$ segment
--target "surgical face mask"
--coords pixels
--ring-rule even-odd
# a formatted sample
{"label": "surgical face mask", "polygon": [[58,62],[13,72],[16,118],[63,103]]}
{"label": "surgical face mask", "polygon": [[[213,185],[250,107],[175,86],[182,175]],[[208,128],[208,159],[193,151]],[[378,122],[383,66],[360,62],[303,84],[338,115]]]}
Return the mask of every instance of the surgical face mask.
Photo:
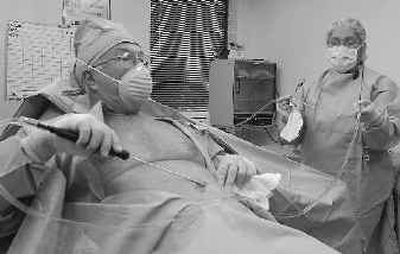
{"label": "surgical face mask", "polygon": [[94,98],[94,100],[99,100],[111,111],[115,113],[130,114],[138,112],[143,102],[150,97],[152,90],[152,83],[149,71],[142,63],[137,64],[134,68],[132,68],[119,79],[116,79],[105,73],[98,68],[92,66],[77,58],[77,61],[87,66],[91,76],[92,82],[87,83],[87,89],[90,97]]}
{"label": "surgical face mask", "polygon": [[141,105],[150,97],[152,90],[152,82],[149,71],[143,64],[139,64],[130,70],[121,78],[121,82],[118,87],[118,92],[120,100],[121,99],[124,110],[128,113],[135,113],[139,110]]}
{"label": "surgical face mask", "polygon": [[350,70],[356,66],[357,65],[358,57],[358,48],[352,48],[341,45],[342,46],[334,46],[330,47],[327,49],[327,53],[328,61],[332,68],[333,69],[339,73],[344,73]]}

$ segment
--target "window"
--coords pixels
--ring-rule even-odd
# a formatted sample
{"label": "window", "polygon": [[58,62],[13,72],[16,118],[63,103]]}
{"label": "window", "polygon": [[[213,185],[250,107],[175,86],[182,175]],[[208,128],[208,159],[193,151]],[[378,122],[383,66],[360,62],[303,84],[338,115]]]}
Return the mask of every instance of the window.
{"label": "window", "polygon": [[212,60],[226,47],[227,35],[227,26],[228,4],[227,0],[151,0],[151,40],[150,44],[152,77],[154,84],[152,98],[160,102],[175,108],[193,118],[200,120],[207,118],[209,76],[209,67]]}

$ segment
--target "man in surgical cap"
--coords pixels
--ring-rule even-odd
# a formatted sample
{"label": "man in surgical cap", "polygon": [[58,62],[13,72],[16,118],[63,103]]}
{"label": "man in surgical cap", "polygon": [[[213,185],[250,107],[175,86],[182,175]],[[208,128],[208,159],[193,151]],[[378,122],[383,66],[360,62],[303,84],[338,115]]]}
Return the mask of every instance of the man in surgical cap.
{"label": "man in surgical cap", "polygon": [[[329,248],[302,233],[258,217],[233,199],[230,192],[231,186],[244,186],[257,172],[252,162],[236,154],[229,154],[223,143],[216,142],[205,130],[182,118],[176,118],[176,112],[148,101],[152,85],[149,71],[143,60],[143,53],[139,46],[125,29],[109,21],[93,19],[84,21],[75,33],[76,62],[70,79],[43,90],[40,95],[46,99],[46,108],[36,115],[54,126],[78,132],[80,136],[75,143],[46,132],[35,130],[31,131],[18,143],[11,137],[2,142],[11,150],[16,149],[0,181],[13,196],[20,197],[33,195],[43,182],[43,172],[60,170],[68,180],[64,188],[61,179],[53,187],[52,196],[64,197],[65,201],[57,211],[61,211],[64,221],[35,219],[29,226],[20,228],[16,242],[11,247],[10,253],[65,253],[244,253],[263,253],[274,241],[274,253],[337,253]],[[130,152],[130,160],[122,160],[109,155],[111,150],[117,153],[124,149]],[[63,244],[50,248],[56,234]],[[44,229],[47,222],[53,226],[46,230],[31,230],[36,227]],[[280,243],[282,237],[292,242],[290,246]],[[7,203],[2,200],[0,210],[7,211]],[[36,170],[25,165],[40,165],[40,170]],[[19,185],[6,185],[11,178]],[[44,201],[44,207],[59,207],[50,205]],[[245,227],[245,233],[241,231],[241,225]],[[52,202],[61,202],[53,197]],[[12,177],[19,174],[18,180]]]}

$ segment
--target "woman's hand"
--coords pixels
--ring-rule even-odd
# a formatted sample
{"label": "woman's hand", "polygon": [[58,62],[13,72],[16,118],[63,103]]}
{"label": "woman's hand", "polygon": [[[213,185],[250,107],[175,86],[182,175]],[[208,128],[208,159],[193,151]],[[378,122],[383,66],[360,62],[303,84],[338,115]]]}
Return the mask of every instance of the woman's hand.
{"label": "woman's hand", "polygon": [[358,106],[360,114],[360,121],[370,126],[373,125],[379,125],[384,119],[384,109],[379,108],[372,102],[363,100],[365,101],[359,101]]}

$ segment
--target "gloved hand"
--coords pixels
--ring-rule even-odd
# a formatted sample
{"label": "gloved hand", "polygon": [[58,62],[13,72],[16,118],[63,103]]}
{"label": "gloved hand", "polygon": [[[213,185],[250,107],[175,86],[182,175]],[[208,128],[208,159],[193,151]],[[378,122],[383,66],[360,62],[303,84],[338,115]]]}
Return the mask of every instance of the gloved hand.
{"label": "gloved hand", "polygon": [[34,154],[41,161],[45,161],[51,157],[54,153],[63,153],[63,152],[74,155],[89,156],[94,153],[97,153],[102,156],[107,156],[112,147],[115,151],[121,151],[122,149],[119,139],[113,130],[105,124],[99,121],[93,116],[89,114],[67,114],[57,118],[52,121],[51,125],[79,132],[79,139],[74,143],[66,139],[58,137],[55,135],[43,130],[36,130],[26,137],[22,142],[22,144],[26,151]]}
{"label": "gloved hand", "polygon": [[239,155],[226,154],[217,156],[216,161],[217,159],[216,166],[216,171],[219,183],[224,187],[231,187],[235,184],[240,187],[250,180],[251,177],[257,173],[256,167],[253,162],[244,157]]}
{"label": "gloved hand", "polygon": [[282,119],[282,121],[286,123],[287,120],[289,116],[292,109],[292,104],[291,106],[290,98],[283,100],[276,103],[276,110],[278,114]]}
{"label": "gloved hand", "polygon": [[360,114],[360,121],[368,125],[369,126],[375,126],[381,124],[384,120],[384,109],[382,109],[376,106],[373,102],[367,101],[361,101],[359,102]]}

